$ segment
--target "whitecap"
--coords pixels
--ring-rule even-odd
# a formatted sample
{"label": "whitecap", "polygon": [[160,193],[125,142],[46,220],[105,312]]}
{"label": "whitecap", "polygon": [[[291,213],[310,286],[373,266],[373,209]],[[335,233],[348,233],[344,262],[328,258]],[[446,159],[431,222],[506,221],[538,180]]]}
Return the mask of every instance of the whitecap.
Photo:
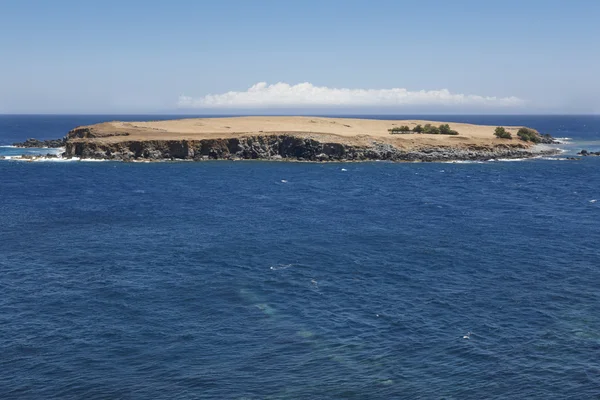
{"label": "whitecap", "polygon": [[271,266],[270,269],[275,271],[280,270],[284,270],[289,268],[293,266],[293,264],[277,264],[279,265]]}

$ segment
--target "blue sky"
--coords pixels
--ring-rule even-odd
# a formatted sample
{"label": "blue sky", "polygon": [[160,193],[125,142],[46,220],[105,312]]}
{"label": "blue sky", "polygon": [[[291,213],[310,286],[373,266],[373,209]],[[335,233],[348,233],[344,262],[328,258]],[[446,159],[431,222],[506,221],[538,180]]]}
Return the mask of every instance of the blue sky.
{"label": "blue sky", "polygon": [[327,112],[336,111],[385,113],[446,112],[520,113],[600,113],[600,50],[600,2],[593,0],[449,1],[351,0],[255,1],[239,0],[202,1],[198,0],[144,1],[0,0],[0,113],[180,113]]}

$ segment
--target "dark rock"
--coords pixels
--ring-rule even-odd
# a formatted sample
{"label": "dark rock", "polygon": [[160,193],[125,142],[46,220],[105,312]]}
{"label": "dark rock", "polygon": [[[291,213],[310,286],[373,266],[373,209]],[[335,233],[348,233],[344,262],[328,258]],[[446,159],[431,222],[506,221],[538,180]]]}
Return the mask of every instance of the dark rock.
{"label": "dark rock", "polygon": [[30,148],[57,148],[64,147],[65,143],[65,139],[46,140],[42,141],[37,139],[31,138],[23,142],[14,143],[13,145],[17,147]]}
{"label": "dark rock", "polygon": [[576,154],[583,156],[600,156],[600,151],[596,152],[591,152],[584,149],[585,150],[582,150],[578,153]]}
{"label": "dark rock", "polygon": [[545,144],[561,144],[555,138],[548,134],[541,134],[540,137],[540,142],[538,143]]}

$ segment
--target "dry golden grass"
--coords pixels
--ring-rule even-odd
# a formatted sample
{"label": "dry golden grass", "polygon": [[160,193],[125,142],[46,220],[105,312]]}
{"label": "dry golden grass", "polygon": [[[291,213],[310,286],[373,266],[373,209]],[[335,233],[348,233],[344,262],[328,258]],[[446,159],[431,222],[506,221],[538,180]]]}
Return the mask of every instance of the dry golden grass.
{"label": "dry golden grass", "polygon": [[[385,120],[288,116],[254,116],[249,117],[202,118],[156,121],[126,122],[116,121],[89,126],[96,134],[104,137],[93,140],[108,142],[139,140],[195,140],[278,134],[290,134],[315,140],[359,145],[372,143],[374,141],[388,143],[400,148],[421,148],[433,146],[444,146],[461,147],[467,145],[488,145],[505,144],[530,146],[515,138],[511,140],[494,138],[495,126],[489,126],[447,122],[451,129],[458,131],[460,135],[400,134],[391,135],[387,130],[396,126],[406,125],[412,128],[418,124],[424,125],[428,123],[437,126],[445,122],[418,120]],[[504,127],[515,136],[519,127],[510,127]],[[126,132],[128,136],[116,136]]]}

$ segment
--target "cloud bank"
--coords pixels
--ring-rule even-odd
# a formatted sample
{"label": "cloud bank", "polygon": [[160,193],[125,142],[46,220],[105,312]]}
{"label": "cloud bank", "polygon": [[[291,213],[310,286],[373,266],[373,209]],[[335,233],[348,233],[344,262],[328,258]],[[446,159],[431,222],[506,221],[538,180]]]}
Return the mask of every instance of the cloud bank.
{"label": "cloud bank", "polygon": [[446,89],[426,91],[410,91],[403,88],[381,89],[365,89],[331,88],[323,86],[315,86],[309,82],[292,85],[285,83],[268,84],[264,82],[260,82],[241,92],[232,91],[220,94],[212,94],[197,98],[186,96],[180,96],[178,104],[179,108],[246,108],[327,107],[383,107],[406,106],[468,106],[491,107],[513,107],[522,105],[524,101],[517,97],[495,97],[466,94],[452,93]]}

